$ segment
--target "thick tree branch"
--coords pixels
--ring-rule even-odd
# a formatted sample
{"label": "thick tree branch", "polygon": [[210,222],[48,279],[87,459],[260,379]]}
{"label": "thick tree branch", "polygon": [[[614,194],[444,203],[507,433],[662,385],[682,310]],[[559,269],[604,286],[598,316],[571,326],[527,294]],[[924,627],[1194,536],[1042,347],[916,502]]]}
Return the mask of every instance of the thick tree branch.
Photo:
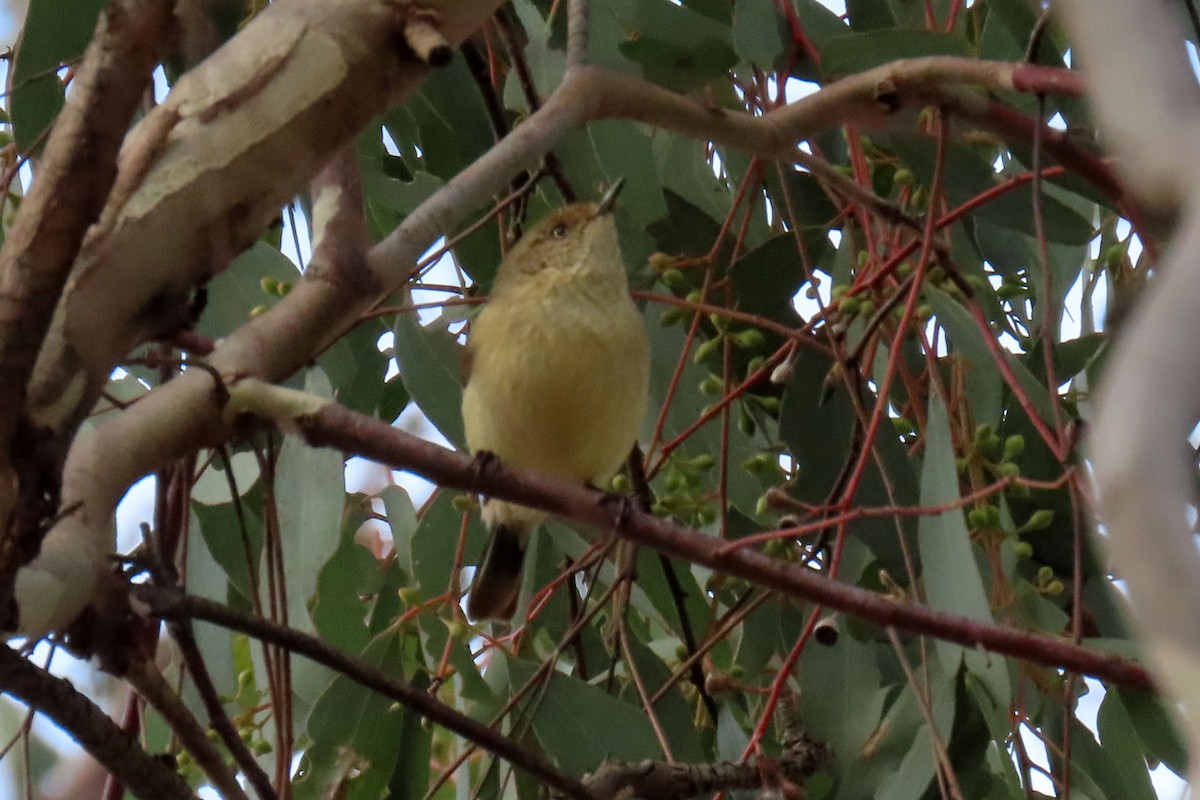
{"label": "thick tree branch", "polygon": [[165,0],[142,2],[119,0],[107,4],[99,18],[96,32],[75,75],[64,107],[50,132],[43,156],[38,160],[35,180],[0,248],[0,384],[5,386],[0,413],[0,430],[7,431],[1,443],[5,451],[41,341],[86,229],[97,219],[116,176],[117,153],[135,111],[142,99],[170,26],[172,3]]}
{"label": "thick tree branch", "polygon": [[512,739],[444,704],[433,695],[412,686],[318,638],[256,616],[240,612],[213,601],[147,585],[130,586],[134,601],[146,604],[149,615],[166,619],[200,619],[235,630],[309,658],[397,702],[414,712],[503,758],[542,782],[546,786],[576,800],[597,800],[596,796],[577,780],[562,773],[540,755],[523,749]]}
{"label": "thick tree branch", "polygon": [[568,32],[566,62],[566,69],[568,76],[586,63],[589,39],[590,8],[589,4],[590,0],[568,0]]}
{"label": "thick tree branch", "polygon": [[55,473],[61,453],[47,465],[36,463],[40,455],[27,436],[17,441],[27,386],[42,341],[86,230],[99,216],[116,175],[117,154],[168,34],[173,3],[168,0],[147,1],[115,0],[106,5],[38,165],[35,180],[0,248],[0,387],[0,529],[0,608],[7,607],[13,574],[19,563],[31,557],[39,542],[31,534],[32,520],[7,518],[18,502],[18,485],[23,504],[45,495],[45,472]]}
{"label": "thick tree branch", "polygon": [[[49,483],[79,424],[101,392],[115,364],[139,341],[176,332],[192,320],[191,293],[258,237],[282,207],[366,122],[414,89],[427,71],[404,42],[406,10],[386,0],[296,0],[268,5],[228,43],[179,80],[168,97],[127,136],[118,162],[117,178],[98,221],[89,229],[41,346],[28,387],[25,408],[46,458]],[[112,545],[107,514],[93,515],[80,497],[92,490],[68,487],[65,474],[62,508],[78,509],[57,553],[52,550],[34,570],[39,608],[22,610],[60,623],[89,591],[99,556]],[[327,278],[310,282],[325,287],[302,301],[317,295],[330,312],[294,324],[300,328],[316,320],[326,339],[299,352],[301,364],[350,325],[364,289],[340,278],[335,292]],[[436,23],[448,42],[462,41],[488,16],[499,0],[484,3],[446,4]],[[13,483],[0,474],[0,517],[14,508]],[[363,300],[377,299],[374,286]],[[0,581],[0,601],[8,587]],[[50,515],[35,512],[35,522]]]}
{"label": "thick tree branch", "polygon": [[1194,485],[1195,467],[1188,456],[1187,437],[1195,425],[1200,387],[1200,353],[1194,345],[1200,333],[1195,304],[1200,295],[1200,173],[1195,149],[1200,131],[1200,97],[1177,24],[1166,5],[1125,0],[1063,0],[1055,6],[1074,35],[1076,51],[1089,70],[1089,85],[1105,136],[1114,147],[1123,173],[1140,200],[1156,208],[1184,202],[1186,211],[1164,263],[1155,269],[1157,277],[1117,342],[1098,395],[1098,412],[1090,443],[1098,489],[1098,509],[1116,570],[1127,585],[1135,618],[1164,677],[1165,689],[1179,702],[1190,741],[1192,783],[1200,783],[1200,567],[1190,515],[1196,504]]}
{"label": "thick tree branch", "polygon": [[[1069,94],[1081,94],[1083,85],[1074,72],[1014,63],[947,57],[928,57],[897,61],[841,79],[793,103],[757,116],[709,106],[644,81],[592,68],[581,70],[574,78],[581,85],[576,89],[587,101],[588,119],[617,118],[638,121],[768,158],[790,160],[798,142],[846,122],[881,124],[902,108],[919,108],[929,105],[960,105],[966,109],[984,109],[989,101],[984,95],[960,93],[964,87],[980,87],[1003,91],[1056,91]],[[1031,70],[1037,70],[1041,80],[1030,80]]]}
{"label": "thick tree branch", "polygon": [[131,733],[123,730],[88,698],[81,694],[67,681],[48,674],[9,648],[0,646],[0,690],[19,700],[50,719],[75,740],[108,770],[119,778],[136,797],[147,799],[177,800],[194,797],[187,784],[172,766],[144,751]]}
{"label": "thick tree branch", "polygon": [[1194,200],[1194,189],[1199,182],[1196,131],[1200,126],[1200,90],[1188,61],[1177,19],[1165,4],[1118,0],[1066,0],[1053,6],[1073,35],[1074,49],[1083,65],[1090,96],[1103,127],[1104,138],[1121,157],[1118,168],[1140,202],[1151,209],[1171,210]]}

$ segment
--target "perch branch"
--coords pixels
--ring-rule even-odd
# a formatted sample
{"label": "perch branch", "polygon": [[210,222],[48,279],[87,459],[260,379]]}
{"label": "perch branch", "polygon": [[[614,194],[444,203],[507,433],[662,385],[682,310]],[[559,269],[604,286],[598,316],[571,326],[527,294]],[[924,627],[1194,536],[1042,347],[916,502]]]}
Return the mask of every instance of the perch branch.
{"label": "perch branch", "polygon": [[[752,550],[729,551],[726,542],[633,508],[623,498],[496,464],[481,469],[476,459],[415,437],[389,425],[327,401],[280,388],[267,393],[258,385],[243,395],[243,384],[257,383],[247,379],[231,390],[238,409],[250,410],[300,432],[311,445],[337,448],[395,468],[411,471],[439,485],[517,502],[614,532],[625,539],[802,600],[854,615],[883,627],[889,626],[1046,665],[1063,667],[1116,684],[1149,689],[1154,686],[1147,670],[1127,658],[1104,654],[1045,635],[936,610],[911,603],[900,603],[887,596],[832,580],[801,565],[773,559]],[[279,398],[262,400],[263,396],[277,393]]]}

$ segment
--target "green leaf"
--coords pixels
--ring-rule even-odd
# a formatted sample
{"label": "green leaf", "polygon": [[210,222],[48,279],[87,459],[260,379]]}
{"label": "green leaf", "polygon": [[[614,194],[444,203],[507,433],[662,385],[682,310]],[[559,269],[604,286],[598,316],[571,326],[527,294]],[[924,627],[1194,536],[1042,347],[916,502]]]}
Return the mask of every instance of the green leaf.
{"label": "green leaf", "polygon": [[[535,89],[543,97],[551,93],[559,84],[565,71],[565,53],[562,49],[552,46],[553,30],[530,0],[514,0],[513,7],[529,38],[524,50],[524,54]],[[515,69],[509,74],[504,91],[504,101],[508,108],[526,108],[525,96]]]}
{"label": "green leaf", "polygon": [[390,378],[383,385],[375,411],[375,415],[381,420],[389,422],[394,422],[408,405],[411,398],[401,376],[397,373]]}
{"label": "green leaf", "polygon": [[92,35],[104,0],[30,0],[20,38],[16,45],[10,77],[9,109],[18,150],[25,155],[44,141],[43,137],[64,104],[64,87],[56,72],[61,66],[79,61]]}
{"label": "green leaf", "polygon": [[[647,230],[654,238],[660,251],[674,255],[699,256],[707,252],[709,246],[704,242],[713,242],[719,230],[719,225],[712,216],[681,195],[667,188],[664,192],[668,211],[667,217],[650,225]],[[660,161],[660,169],[668,166]]]}
{"label": "green leaf", "polygon": [[841,763],[850,764],[881,720],[888,692],[884,688],[873,648],[849,636],[842,635],[831,647],[813,647],[805,650],[800,675],[802,715],[809,732],[829,743]]}
{"label": "green leaf", "polygon": [[732,266],[730,272],[738,302],[739,309],[787,324],[798,326],[802,322],[792,306],[792,298],[807,279],[794,237],[788,233],[776,236],[746,254]]}
{"label": "green leaf", "polygon": [[[1116,771],[1108,753],[1100,746],[1092,732],[1077,720],[1072,720],[1071,728],[1072,742],[1071,778],[1073,795],[1077,792],[1093,800],[1123,800],[1124,796],[1121,792],[1123,781]],[[1054,727],[1047,726],[1044,731],[1049,735],[1051,741],[1061,741],[1061,709],[1054,708],[1051,713],[1060,718]]]}
{"label": "green leaf", "polygon": [[267,293],[263,287],[263,279],[295,283],[300,276],[296,265],[276,249],[262,242],[256,242],[210,282],[207,294],[207,302],[196,327],[197,331],[212,338],[224,337],[250,319],[252,310],[262,306],[270,306],[279,301],[278,296]]}
{"label": "green leaf", "polygon": [[[579,776],[594,770],[605,759],[637,762],[646,759],[661,759],[662,753],[649,721],[641,708],[624,702],[589,684],[552,670],[542,689],[535,694],[538,699],[524,712],[539,743],[549,757],[568,774]],[[509,692],[515,692],[535,674],[538,664],[508,658]]]}
{"label": "green leaf", "polygon": [[854,31],[864,31],[876,29],[890,29],[896,25],[896,19],[886,0],[847,0],[846,5],[847,15]]}
{"label": "green leaf", "polygon": [[973,419],[977,424],[999,425],[1002,418],[1002,401],[1003,379],[995,365],[994,358],[985,343],[971,314],[959,303],[941,290],[927,285],[925,289],[925,298],[946,330],[953,346],[953,357],[957,359],[965,373],[966,386]]}
{"label": "green leaf", "polygon": [[861,72],[898,59],[931,56],[965,56],[969,54],[968,44],[961,36],[920,30],[905,30],[889,29],[850,34],[830,40],[823,52],[822,67],[827,75],[840,76]]}
{"label": "green leaf", "polygon": [[402,220],[444,184],[442,180],[426,172],[418,172],[408,180],[397,179],[377,170],[370,170],[364,167],[363,174],[364,209],[372,236],[376,240],[381,239],[392,231]]}
{"label": "green leaf", "polygon": [[[704,630],[711,614],[705,593],[698,584],[689,564],[668,559],[665,564],[659,554],[642,547],[638,552],[637,572],[637,588],[644,592],[657,614],[678,638],[683,642],[678,611],[664,569],[671,569],[684,597],[683,605],[693,632]],[[650,613],[649,608],[643,613]]]}
{"label": "green leaf", "polygon": [[[284,543],[284,565],[288,581],[289,622],[294,627],[310,631],[308,604],[315,593],[320,570],[338,547],[345,496],[343,455],[338,450],[311,447],[296,436],[286,436],[278,456],[275,469],[275,499],[281,535]],[[308,372],[304,390],[327,398],[332,391],[328,381],[317,368]]]}
{"label": "green leaf", "polygon": [[[1141,745],[1129,715],[1119,692],[1107,692],[1100,707],[1097,719],[1097,726],[1104,752],[1120,782],[1120,797],[1132,800],[1156,800],[1157,796],[1151,783]],[[1115,794],[1118,787],[1112,786]]]}
{"label": "green leaf", "polygon": [[[428,598],[445,591],[449,587],[458,545],[458,533],[462,524],[462,513],[453,506],[454,493],[442,490],[437,492],[421,514],[419,525],[410,540],[410,552],[409,559],[413,578],[424,596]],[[482,525],[473,514],[468,531],[467,552],[469,557],[480,550],[485,536]]]}
{"label": "green leaf", "polygon": [[[193,634],[204,657],[204,662],[215,687],[232,687],[236,685],[237,670],[235,664],[231,632],[216,625],[193,625]],[[229,578],[226,571],[211,555],[207,547],[191,546],[187,548],[186,574],[188,594],[224,602],[229,594]],[[189,521],[190,530],[199,530],[203,532],[204,527],[198,514],[192,509]],[[202,720],[208,718],[198,702],[194,708]],[[191,700],[199,698],[189,693],[186,697],[191,707]],[[225,530],[227,537],[231,531]]]}
{"label": "green leaf", "polygon": [[[333,396],[340,404],[360,413],[373,414],[381,401],[384,389],[383,377],[387,371],[390,359],[378,349],[377,343],[381,335],[386,332],[386,328],[379,320],[368,320],[344,335],[318,358],[317,362],[332,384]],[[389,423],[393,416],[383,418]]]}
{"label": "green leaf", "polygon": [[[733,50],[729,26],[685,7],[666,3],[648,3],[631,0],[620,0],[612,3],[610,13],[624,36],[615,42],[617,51],[640,69],[642,77],[680,92],[692,91],[721,76],[737,63],[737,56]],[[610,50],[605,55],[609,61],[614,55]]]}
{"label": "green leaf", "polygon": [[817,180],[809,171],[792,170],[766,170],[765,180],[772,202],[780,209],[790,207],[795,223],[806,233],[805,244],[810,247],[809,258],[815,263],[821,253],[812,247],[815,243],[808,238],[823,240],[822,248],[828,243],[828,230],[840,211],[830,200]]}
{"label": "green leaf", "polygon": [[361,652],[367,645],[370,635],[365,620],[367,608],[364,598],[369,598],[381,590],[379,563],[374,554],[357,541],[357,531],[367,519],[360,510],[349,514],[342,528],[337,548],[320,569],[312,604],[312,618],[316,629],[324,639],[350,652]]}
{"label": "green leaf", "polygon": [[465,443],[461,413],[462,390],[461,375],[462,349],[444,329],[439,329],[437,322],[422,327],[415,314],[403,313],[397,316],[394,326],[394,352],[404,384],[413,400],[439,431],[454,445],[462,447]]}
{"label": "green leaf", "polygon": [[[653,142],[658,169],[668,200],[668,206],[674,216],[675,210],[671,202],[671,194],[713,220],[724,219],[728,211],[731,196],[728,186],[716,176],[706,160],[704,143],[679,135],[659,132]],[[670,253],[690,253],[694,247],[696,255],[706,253],[715,237],[701,237],[701,230],[685,229],[691,247],[664,249]]]}
{"label": "green leaf", "polygon": [[[989,623],[994,622],[962,509],[953,508],[940,514],[922,516],[918,524],[918,540],[925,596],[930,606]],[[929,507],[957,503],[960,499],[959,484],[947,411],[939,395],[934,390],[930,393],[926,433],[925,455],[921,476],[920,506]],[[997,697],[1007,698],[1008,677],[1002,658],[939,640],[934,644],[944,671],[955,674],[961,660],[965,659],[970,669],[985,679],[989,688]]]}
{"label": "green leaf", "polygon": [[230,454],[230,465],[232,469],[232,479],[222,460],[218,456],[207,466],[192,486],[192,500],[205,505],[217,505],[229,503],[233,500],[233,492],[236,487],[239,497],[243,496],[254,487],[260,476],[260,468],[256,456],[249,452],[235,452]]}
{"label": "green leaf", "polygon": [[[283,572],[287,579],[288,622],[293,627],[306,632],[315,632],[311,609],[322,569],[337,550],[341,539],[343,510],[346,502],[343,455],[337,450],[311,447],[296,436],[285,437],[277,459],[275,473],[275,500],[283,548]],[[292,688],[300,702],[311,703],[328,682],[331,670],[308,660],[299,660],[292,663]],[[318,367],[307,371],[304,390],[325,397],[331,395],[331,386]],[[267,580],[260,563],[259,585],[266,586]]]}
{"label": "green leaf", "polygon": [[[773,656],[784,657],[801,635],[806,619],[806,611],[796,604],[768,601],[749,615],[743,623],[735,657],[731,661],[752,678],[762,674],[764,678],[773,677],[773,671],[770,663]],[[847,573],[845,556],[841,573],[844,578]],[[850,542],[851,546],[858,543]]]}
{"label": "green leaf", "polygon": [[[339,675],[317,699],[307,719],[306,731],[313,744],[305,754],[299,775],[294,784],[296,800],[327,798],[329,790],[347,780],[350,798],[379,798],[391,781],[400,751],[396,745],[399,738],[415,723],[419,729],[419,719],[408,720],[412,713],[394,706],[393,701]],[[400,641],[395,633],[387,632],[373,640],[361,655],[367,662],[387,672],[400,675],[402,666]]]}
{"label": "green leaf", "polygon": [[[969,312],[958,303],[933,287],[926,287],[926,292],[940,320],[958,344],[955,346],[967,348],[973,364],[983,362],[981,353],[988,352],[978,325]],[[1049,424],[1052,420],[1049,392],[1021,360],[1005,349],[1004,357],[1016,378],[1017,382],[1025,392],[1038,416]],[[978,379],[981,393],[987,391],[982,385],[986,379],[981,375]]]}
{"label": "green leaf", "polygon": [[653,220],[665,216],[668,211],[649,136],[633,124],[622,121],[602,121],[592,123],[564,138],[554,151],[564,164],[566,175],[583,199],[598,197],[601,191],[624,177],[625,183],[618,200],[617,211],[627,211],[638,219]]}
{"label": "green leaf", "polygon": [[[403,112],[411,118],[418,130],[424,170],[444,181],[449,180],[490,147],[494,142],[492,127],[477,87],[463,58],[456,56],[450,64],[430,72],[403,106]],[[405,138],[401,127],[389,117],[387,125],[394,139]]]}
{"label": "green leaf", "polygon": [[424,797],[430,783],[430,776],[433,769],[433,728],[424,724],[422,719],[414,714],[405,711],[396,746],[395,768],[388,786],[389,797],[397,799]]}
{"label": "green leaf", "polygon": [[988,13],[984,21],[982,31],[980,35],[977,51],[980,58],[1011,61],[1023,58],[1025,54],[1025,48],[999,14],[993,13]]}
{"label": "green leaf", "polygon": [[418,528],[419,524],[416,510],[408,492],[400,486],[393,485],[385,488],[379,495],[383,502],[391,532],[394,548],[403,568],[411,573],[412,569],[410,542]]}
{"label": "green leaf", "polygon": [[791,46],[791,39],[785,20],[772,4],[759,2],[745,2],[734,5],[732,36],[733,42],[741,61],[771,70],[778,60],[787,53]]}
{"label": "green leaf", "polygon": [[[232,503],[211,506],[193,502],[192,508],[199,521],[199,531],[206,546],[213,559],[224,571],[231,587],[247,602],[253,597],[251,574],[257,575],[263,539],[263,526],[260,514],[255,510],[261,507],[261,489],[256,488],[239,501],[242,505],[240,521],[237,511]],[[243,532],[242,521],[246,525]]]}
{"label": "green leaf", "polygon": [[[825,503],[850,457],[856,416],[854,404],[841,382],[831,377],[834,363],[822,354],[804,350],[797,359],[791,381],[784,390],[780,412],[779,436],[798,465],[797,475],[789,484],[790,493],[802,502]],[[869,462],[854,502],[863,505],[917,504],[917,483],[911,462],[889,425],[876,436],[876,451],[884,464],[888,479],[886,485],[874,459]],[[895,576],[907,575],[906,558],[897,535],[897,521],[888,519],[870,518],[856,521],[850,528],[853,536],[867,545],[879,560],[881,566]],[[907,539],[915,530],[914,520],[908,519],[898,523]],[[864,393],[859,401],[868,407],[874,398]]]}
{"label": "green leaf", "polygon": [[1055,373],[1059,381],[1065,381],[1079,374],[1090,367],[1093,362],[1101,355],[1108,340],[1107,336],[1098,333],[1085,335],[1078,338],[1059,343],[1055,349]]}
{"label": "green leaf", "polygon": [[[899,727],[911,721],[915,713],[921,720],[909,747],[894,772],[882,781],[874,797],[878,800],[905,800],[921,796],[932,781],[935,771],[933,732],[920,710],[913,686],[905,686],[900,697],[889,712],[887,725]],[[944,671],[936,666],[936,662],[929,662],[921,679],[921,689],[928,693],[929,704],[938,739],[943,747],[950,741],[951,729],[955,714],[955,684],[954,673]],[[902,744],[907,738],[897,729],[895,737]]]}
{"label": "green leaf", "polygon": [[[675,689],[666,693],[654,706],[656,715],[677,760],[683,762],[702,762],[710,758],[702,742],[694,718],[694,710],[679,691]],[[640,678],[653,695],[670,678],[671,672],[663,662],[650,648],[634,637],[630,637],[630,650]]]}
{"label": "green leaf", "polygon": [[[1117,701],[1137,735],[1146,758],[1160,760],[1179,776],[1188,776],[1188,754],[1186,745],[1178,727],[1161,699],[1145,691],[1110,686],[1107,690],[1105,705],[1112,698]],[[1122,723],[1126,720],[1113,719],[1109,721]],[[1120,717],[1119,713],[1112,713],[1112,718]],[[1102,740],[1105,733],[1101,730]]]}
{"label": "green leaf", "polygon": [[[819,0],[793,0],[792,4],[796,11],[802,27],[820,56],[823,64],[827,45],[836,39],[851,33],[849,26],[835,13]],[[822,76],[811,63],[801,63],[800,68],[794,73],[799,77],[810,80],[814,80]]]}

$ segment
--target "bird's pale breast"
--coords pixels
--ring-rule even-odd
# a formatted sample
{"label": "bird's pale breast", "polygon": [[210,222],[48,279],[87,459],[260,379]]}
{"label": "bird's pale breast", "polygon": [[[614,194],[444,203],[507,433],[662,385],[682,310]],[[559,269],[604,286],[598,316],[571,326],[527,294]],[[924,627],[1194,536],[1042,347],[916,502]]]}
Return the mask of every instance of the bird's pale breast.
{"label": "bird's pale breast", "polygon": [[[548,301],[541,292],[530,292],[529,303],[509,300],[501,311],[488,306],[472,324],[472,372],[464,396],[463,411],[467,443],[472,452],[487,451],[514,465],[574,481],[598,483],[608,479],[620,466],[635,441],[646,406],[649,362],[643,322],[627,295],[612,298],[602,313],[579,314],[574,302],[562,305]],[[589,303],[604,302],[590,297]]]}

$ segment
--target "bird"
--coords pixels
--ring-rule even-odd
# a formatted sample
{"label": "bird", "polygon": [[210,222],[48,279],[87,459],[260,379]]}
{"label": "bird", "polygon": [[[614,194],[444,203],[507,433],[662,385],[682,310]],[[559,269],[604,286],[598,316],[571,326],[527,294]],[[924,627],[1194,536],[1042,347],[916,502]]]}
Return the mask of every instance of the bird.
{"label": "bird", "polygon": [[[624,179],[616,181],[598,202],[573,203],[557,209],[530,227],[501,260],[488,300],[470,325],[465,354],[462,411],[467,448],[478,457],[494,457],[504,464],[584,485],[601,486],[614,475],[635,445],[647,403],[650,372],[650,348],[643,319],[631,297],[613,212]],[[485,497],[480,508],[489,537],[468,591],[466,610],[472,620],[509,620],[516,611],[522,580],[522,564],[531,534],[547,515],[544,511]]]}

